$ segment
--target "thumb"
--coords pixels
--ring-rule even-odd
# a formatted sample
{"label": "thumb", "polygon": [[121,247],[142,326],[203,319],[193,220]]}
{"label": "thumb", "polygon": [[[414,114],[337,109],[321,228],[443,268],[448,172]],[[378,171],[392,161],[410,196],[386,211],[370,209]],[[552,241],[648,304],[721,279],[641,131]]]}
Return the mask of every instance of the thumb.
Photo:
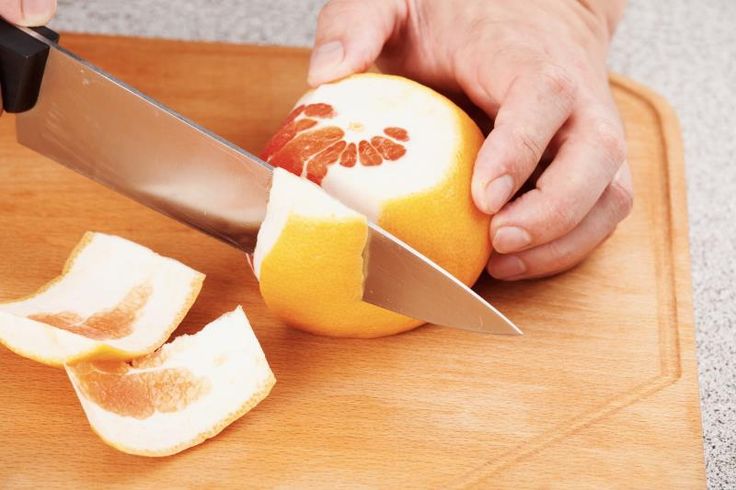
{"label": "thumb", "polygon": [[406,15],[406,3],[398,0],[330,0],[319,14],[314,48],[311,56],[308,78],[308,84],[314,86],[341,78],[368,69],[380,54],[385,43],[389,39]]}

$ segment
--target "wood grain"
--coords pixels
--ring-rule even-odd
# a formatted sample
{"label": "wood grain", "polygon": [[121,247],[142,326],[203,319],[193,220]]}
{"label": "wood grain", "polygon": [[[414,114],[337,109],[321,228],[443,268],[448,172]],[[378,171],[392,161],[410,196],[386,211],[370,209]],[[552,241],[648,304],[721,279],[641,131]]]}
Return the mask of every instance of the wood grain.
{"label": "wood grain", "polygon": [[[477,288],[526,330],[521,338],[490,337],[428,326],[403,335],[371,341],[327,339],[286,328],[266,310],[242,254],[109,191],[15,144],[12,117],[0,117],[0,301],[28,294],[57,274],[70,250],[86,229],[118,234],[180,260],[208,274],[203,292],[178,332],[191,332],[238,304],[244,305],[279,381],[270,398],[212,441],[173,457],[154,460],[125,455],[106,446],[92,433],[63,372],[42,366],[0,349],[0,462],[0,488],[100,485],[105,488],[150,487],[466,487],[696,488],[705,485],[693,332],[682,151],[678,126],[672,111],[657,95],[617,76],[611,82],[626,126],[637,197],[634,213],[588,261],[564,275],[547,280],[509,284],[483,279]],[[248,150],[259,150],[303,90],[308,55],[304,50],[74,35],[66,35],[63,44]]]}

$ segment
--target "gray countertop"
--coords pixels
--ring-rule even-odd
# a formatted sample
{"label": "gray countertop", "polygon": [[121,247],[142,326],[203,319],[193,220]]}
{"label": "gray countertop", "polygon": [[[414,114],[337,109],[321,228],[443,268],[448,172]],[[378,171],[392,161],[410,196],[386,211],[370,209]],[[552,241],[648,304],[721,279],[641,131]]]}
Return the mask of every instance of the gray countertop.
{"label": "gray countertop", "polygon": [[[632,0],[613,44],[610,60],[612,69],[646,84],[665,96],[675,108],[680,118],[684,136],[687,171],[691,251],[705,453],[709,488],[736,488],[736,223],[733,218],[736,211],[736,76],[736,0]],[[200,40],[210,40],[307,46],[311,44],[317,14],[324,0],[192,0],[185,2],[170,0],[60,0],[58,14],[52,25],[60,30]]]}

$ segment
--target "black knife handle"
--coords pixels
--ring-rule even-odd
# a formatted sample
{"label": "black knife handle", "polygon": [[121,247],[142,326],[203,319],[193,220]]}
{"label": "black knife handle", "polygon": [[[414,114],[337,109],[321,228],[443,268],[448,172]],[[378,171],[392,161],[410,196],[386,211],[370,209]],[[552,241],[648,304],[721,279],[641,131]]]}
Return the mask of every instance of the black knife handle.
{"label": "black knife handle", "polygon": [[[11,113],[23,112],[32,108],[37,100],[49,49],[47,45],[0,18],[0,89],[2,93],[2,109]],[[45,27],[38,27],[32,29],[56,44],[60,36],[54,31]]]}

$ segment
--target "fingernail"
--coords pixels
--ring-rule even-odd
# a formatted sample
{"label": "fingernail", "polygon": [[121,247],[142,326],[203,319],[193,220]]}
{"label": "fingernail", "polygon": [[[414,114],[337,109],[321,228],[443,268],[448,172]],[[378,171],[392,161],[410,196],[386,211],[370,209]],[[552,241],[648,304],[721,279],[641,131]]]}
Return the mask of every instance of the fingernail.
{"label": "fingernail", "polygon": [[496,214],[510,198],[513,191],[514,183],[513,179],[510,175],[506,174],[493,180],[486,185],[484,192],[485,212],[489,214]]}
{"label": "fingernail", "polygon": [[21,6],[23,18],[22,23],[27,26],[34,26],[43,25],[49,21],[55,11],[56,1],[54,0],[22,0]]}
{"label": "fingernail", "polygon": [[339,41],[331,41],[315,48],[311,56],[308,78],[310,85],[319,84],[332,79],[336,68],[340,66],[344,58],[344,51],[343,44]]}
{"label": "fingernail", "polygon": [[521,228],[513,226],[504,226],[497,230],[493,238],[493,246],[495,250],[501,253],[508,253],[518,251],[528,245],[532,240],[528,232]]}
{"label": "fingernail", "polygon": [[526,264],[519,257],[512,255],[497,255],[492,258],[488,268],[491,275],[496,278],[501,279],[506,279],[515,277],[525,273],[527,270]]}

